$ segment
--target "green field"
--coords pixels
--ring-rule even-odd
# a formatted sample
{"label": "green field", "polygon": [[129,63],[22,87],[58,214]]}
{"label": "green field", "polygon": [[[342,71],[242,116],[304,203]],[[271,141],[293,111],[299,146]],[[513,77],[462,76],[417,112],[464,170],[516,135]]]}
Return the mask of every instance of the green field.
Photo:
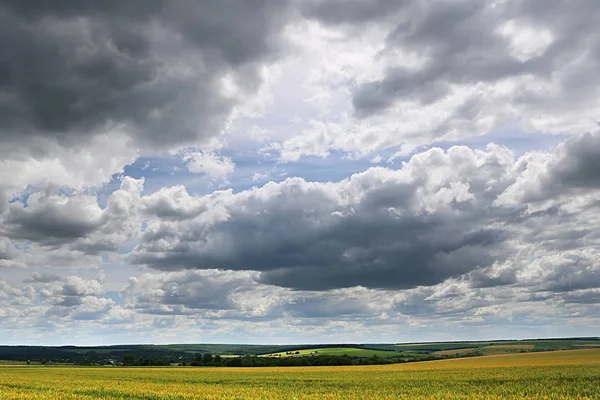
{"label": "green field", "polygon": [[342,347],[333,347],[331,348],[312,348],[287,352],[281,352],[265,354],[260,356],[267,357],[287,357],[310,356],[328,355],[331,356],[343,356],[345,355],[353,357],[374,357],[372,356],[382,357],[399,356],[398,352],[391,351],[375,350],[362,348]]}
{"label": "green field", "polygon": [[366,366],[255,368],[155,368],[0,366],[0,399],[48,400],[53,399],[138,399],[142,400],[225,399],[408,399],[540,399],[597,399],[600,385],[600,348],[583,350],[543,352],[388,365]]}
{"label": "green field", "polygon": [[569,350],[584,347],[595,347],[600,345],[600,341],[596,340],[561,339],[555,340],[525,340],[503,341],[463,342],[414,343],[400,344],[394,345],[400,351],[408,351],[424,353],[430,353],[450,350],[469,349],[479,350],[482,354],[507,353],[523,351]]}

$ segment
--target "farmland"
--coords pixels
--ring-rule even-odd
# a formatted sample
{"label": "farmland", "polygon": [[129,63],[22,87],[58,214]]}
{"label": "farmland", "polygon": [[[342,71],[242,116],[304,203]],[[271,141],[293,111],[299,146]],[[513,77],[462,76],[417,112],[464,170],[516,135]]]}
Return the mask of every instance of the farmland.
{"label": "farmland", "polygon": [[[0,360],[37,363],[92,365],[111,363],[121,363],[126,356],[135,358],[135,365],[169,365],[173,363],[191,364],[201,356],[208,354],[219,355],[221,359],[200,363],[205,366],[243,366],[314,365],[319,363],[313,358],[322,356],[336,359],[320,360],[326,365],[403,362],[447,358],[466,357],[557,350],[569,350],[600,347],[600,340],[596,338],[561,339],[503,340],[489,341],[410,343],[392,344],[388,343],[342,344],[247,345],[243,344],[181,344],[159,345],[126,345],[79,347],[75,346],[0,346]],[[313,361],[301,360],[307,357]],[[243,361],[235,360],[239,356]]]}
{"label": "farmland", "polygon": [[394,399],[399,398],[430,399],[434,398],[479,399],[521,398],[540,399],[597,399],[597,389],[600,385],[600,349],[582,350],[543,352],[444,360],[405,364],[366,366],[264,368],[153,368],[0,366],[0,399],[165,399]]}
{"label": "farmland", "polygon": [[366,348],[342,347],[333,347],[331,348],[313,348],[291,351],[279,352],[262,355],[268,357],[287,357],[310,356],[328,355],[333,356],[342,356],[346,355],[352,357],[371,357],[375,356],[380,357],[388,357],[398,355],[398,353],[393,351],[377,350]]}
{"label": "farmland", "polygon": [[600,346],[600,341],[596,340],[568,339],[559,339],[545,340],[519,340],[468,342],[417,343],[399,344],[395,346],[398,352],[409,353],[432,354],[440,356],[473,355],[485,355],[511,353],[538,351],[565,350],[570,350],[580,348],[592,348]]}

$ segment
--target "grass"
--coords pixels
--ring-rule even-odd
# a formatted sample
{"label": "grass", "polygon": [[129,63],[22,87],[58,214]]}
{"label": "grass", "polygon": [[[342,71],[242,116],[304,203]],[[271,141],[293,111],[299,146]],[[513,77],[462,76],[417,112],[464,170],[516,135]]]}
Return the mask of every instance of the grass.
{"label": "grass", "polygon": [[534,349],[534,344],[503,344],[501,345],[492,345],[484,347],[487,349],[530,349],[528,350]]}
{"label": "grass", "polygon": [[64,400],[83,399],[138,399],[142,400],[225,399],[298,399],[339,399],[346,400],[369,399],[518,399],[597,399],[600,383],[600,349],[579,350],[492,356],[402,364],[367,366],[262,368],[135,368],[0,366],[0,399]]}
{"label": "grass", "polygon": [[397,352],[368,349],[344,347],[333,347],[331,348],[317,348],[297,350],[289,352],[292,354],[287,354],[288,352],[282,352],[265,354],[260,356],[267,357],[285,357],[312,356],[326,355],[339,356],[347,355],[353,357],[374,357],[372,356],[382,357],[397,356],[401,354]]}
{"label": "grass", "polygon": [[472,348],[457,349],[447,350],[442,350],[433,352],[433,354],[443,356],[449,356],[462,355],[473,352],[477,350],[478,349],[474,347]]}
{"label": "grass", "polygon": [[399,344],[395,346],[402,351],[409,351],[430,352],[448,350],[462,349],[471,348],[476,348],[488,346],[494,344],[493,342],[447,342],[443,343],[423,343],[403,344]]}
{"label": "grass", "polygon": [[0,365],[26,365],[26,362],[24,361],[3,360],[0,360]]}
{"label": "grass", "polygon": [[[411,351],[421,353],[432,353],[438,355],[443,355],[442,351],[448,351],[447,355],[463,354],[463,349],[478,349],[479,353],[485,354],[512,353],[522,351],[537,351],[560,350],[574,349],[582,347],[600,347],[600,341],[596,340],[564,339],[557,339],[555,340],[520,340],[473,342],[446,342],[416,343],[398,344],[394,346],[401,351]],[[451,350],[458,350],[452,353]]]}

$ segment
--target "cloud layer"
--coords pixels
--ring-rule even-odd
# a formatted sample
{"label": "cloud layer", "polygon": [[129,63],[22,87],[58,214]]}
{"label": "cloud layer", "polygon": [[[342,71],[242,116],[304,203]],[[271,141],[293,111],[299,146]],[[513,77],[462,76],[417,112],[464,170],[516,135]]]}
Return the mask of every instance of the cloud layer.
{"label": "cloud layer", "polygon": [[204,1],[62,2],[0,1],[0,327],[1,343],[92,344],[126,342],[360,342],[549,336],[595,335],[600,324],[600,233],[600,150],[598,73],[600,57],[599,10],[595,1],[513,0],[488,2],[312,0],[233,2]]}

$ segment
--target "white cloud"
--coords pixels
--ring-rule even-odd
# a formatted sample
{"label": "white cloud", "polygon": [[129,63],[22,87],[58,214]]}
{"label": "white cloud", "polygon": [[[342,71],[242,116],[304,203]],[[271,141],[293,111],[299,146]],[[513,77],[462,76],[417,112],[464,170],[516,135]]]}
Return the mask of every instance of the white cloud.
{"label": "white cloud", "polygon": [[81,189],[88,187],[97,187],[109,182],[114,174],[122,173],[125,166],[133,162],[138,157],[138,152],[129,140],[124,140],[120,132],[112,132],[104,135],[95,136],[90,142],[79,148],[65,148],[50,142],[44,142],[39,144],[47,153],[36,154],[28,154],[24,152],[0,159],[0,181],[7,191],[12,195],[23,192],[28,186],[41,187],[48,185]]}
{"label": "white cloud", "polygon": [[225,180],[227,176],[234,172],[235,168],[235,165],[230,158],[221,156],[214,152],[209,152],[200,151],[196,152],[187,152],[183,154],[183,159],[189,171],[193,173],[202,174],[206,175],[217,180]]}
{"label": "white cloud", "polygon": [[[0,325],[0,340],[15,343],[109,340],[120,341],[189,341],[190,337],[211,341],[321,341],[327,337],[367,342],[435,338],[594,332],[600,324],[600,246],[598,202],[600,183],[598,8],[595,0],[575,2],[526,0],[492,2],[307,0],[249,7],[242,1],[202,7],[185,2],[164,12],[151,6],[112,8],[87,4],[65,15],[50,5],[0,7],[0,24],[10,80],[0,114]],[[550,151],[548,133],[570,138]],[[479,146],[491,137],[503,145]],[[225,190],[210,191],[215,182]],[[148,156],[143,166],[134,161]],[[57,52],[46,52],[48,42]]]}
{"label": "white cloud", "polygon": [[75,265],[84,266],[97,265],[103,252],[115,252],[140,233],[142,222],[139,213],[140,197],[143,186],[143,181],[124,176],[119,189],[108,197],[104,209],[99,206],[96,196],[81,192],[68,195],[60,193],[44,192],[36,192],[29,196],[27,203],[16,201],[10,204],[8,208],[0,217],[1,252],[0,262],[6,266],[39,267],[54,266],[58,267]]}
{"label": "white cloud", "polygon": [[[494,200],[511,182],[507,177],[514,162],[513,156],[506,148],[491,146],[485,151],[475,151],[465,147],[455,147],[445,152],[437,148],[416,155],[399,170],[373,168],[337,183],[314,183],[295,178],[236,193],[222,191],[209,196],[191,197],[181,187],[165,189],[142,200],[147,210],[153,212],[140,242],[132,254],[132,262],[167,270],[180,268],[253,270],[262,271],[261,281],[290,287],[323,289],[361,285],[376,287],[407,287],[424,284],[464,273],[492,262],[495,252],[501,250],[503,239],[495,233],[495,217],[486,210]],[[368,279],[362,264],[381,269],[380,273],[370,272]],[[412,269],[428,269],[427,279],[423,280]],[[395,281],[388,277],[391,273],[398,277]]]}
{"label": "white cloud", "polygon": [[[418,2],[373,2],[366,7],[344,2],[338,7],[354,11],[334,12],[325,3],[317,1],[308,6],[308,15],[320,24],[301,30],[306,58],[314,61],[308,77],[313,95],[320,101],[327,99],[327,113],[307,119],[307,127],[278,140],[281,161],[294,161],[305,156],[325,157],[333,150],[361,156],[402,146],[406,154],[418,147],[440,141],[454,141],[490,132],[517,121],[523,133],[532,132],[579,134],[596,130],[599,110],[597,88],[595,71],[600,59],[594,50],[600,39],[594,22],[598,12],[593,1],[583,1],[573,8],[555,0],[542,5],[533,1],[490,3],[433,2],[425,5]],[[310,103],[322,104],[311,98]]]}

